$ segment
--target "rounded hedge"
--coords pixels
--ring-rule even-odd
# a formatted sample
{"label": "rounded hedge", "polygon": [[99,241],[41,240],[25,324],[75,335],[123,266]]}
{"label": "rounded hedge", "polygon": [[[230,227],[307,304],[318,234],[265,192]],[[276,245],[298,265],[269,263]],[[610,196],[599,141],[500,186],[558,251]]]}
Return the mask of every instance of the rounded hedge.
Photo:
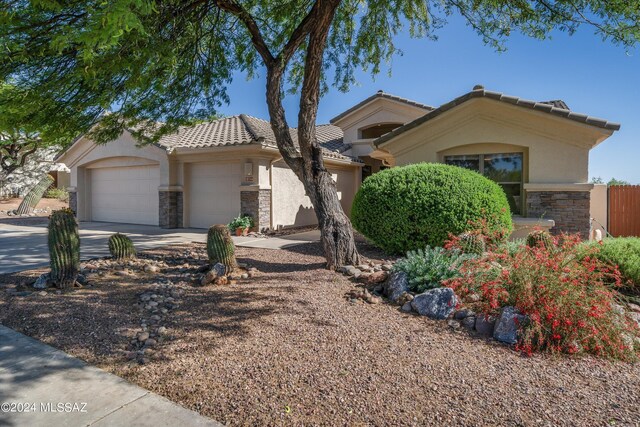
{"label": "rounded hedge", "polygon": [[429,246],[442,246],[451,233],[456,235],[474,228],[472,224],[485,219],[490,230],[502,229],[510,232],[512,228],[510,208],[505,193],[499,185],[475,172],[459,167],[433,163],[421,163],[384,170],[366,179],[355,196],[351,213],[353,225],[357,230],[388,253],[399,254]]}

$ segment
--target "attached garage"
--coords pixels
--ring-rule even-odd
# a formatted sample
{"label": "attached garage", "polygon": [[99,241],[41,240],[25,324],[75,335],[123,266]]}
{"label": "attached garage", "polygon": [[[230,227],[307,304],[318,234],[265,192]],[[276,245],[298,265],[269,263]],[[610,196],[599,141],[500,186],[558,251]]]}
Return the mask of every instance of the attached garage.
{"label": "attached garage", "polygon": [[154,225],[158,225],[158,190],[160,179],[159,166],[137,166],[96,168],[90,170],[90,204],[91,220],[96,221]]}
{"label": "attached garage", "polygon": [[207,228],[214,224],[226,224],[240,213],[240,187],[242,180],[241,163],[224,163],[204,162],[187,164],[185,168],[186,187],[188,191],[186,204],[187,210],[188,226],[195,228]]}

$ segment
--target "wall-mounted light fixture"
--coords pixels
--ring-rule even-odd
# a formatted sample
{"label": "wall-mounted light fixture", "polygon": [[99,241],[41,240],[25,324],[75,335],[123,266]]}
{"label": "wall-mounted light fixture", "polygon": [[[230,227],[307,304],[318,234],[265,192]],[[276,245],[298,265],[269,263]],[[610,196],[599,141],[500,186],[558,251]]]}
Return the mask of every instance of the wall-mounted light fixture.
{"label": "wall-mounted light fixture", "polygon": [[244,173],[245,181],[253,181],[253,163],[251,162],[247,162],[245,163],[244,164]]}

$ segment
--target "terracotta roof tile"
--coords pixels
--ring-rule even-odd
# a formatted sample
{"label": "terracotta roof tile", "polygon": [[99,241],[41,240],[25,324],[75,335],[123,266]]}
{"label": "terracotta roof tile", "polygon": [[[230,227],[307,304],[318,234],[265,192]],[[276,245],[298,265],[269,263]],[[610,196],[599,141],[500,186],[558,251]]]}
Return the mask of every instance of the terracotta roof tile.
{"label": "terracotta roof tile", "polygon": [[[161,138],[158,144],[166,149],[185,148],[203,148],[227,146],[233,146],[258,143],[276,146],[275,136],[268,121],[243,114],[211,121],[191,126],[181,127],[178,132]],[[343,132],[339,127],[331,125],[317,125],[317,139],[323,149],[323,153],[326,157],[338,159],[353,160],[351,157],[341,154],[350,147],[343,143]],[[295,144],[297,145],[297,133],[295,128],[291,128],[290,132]]]}

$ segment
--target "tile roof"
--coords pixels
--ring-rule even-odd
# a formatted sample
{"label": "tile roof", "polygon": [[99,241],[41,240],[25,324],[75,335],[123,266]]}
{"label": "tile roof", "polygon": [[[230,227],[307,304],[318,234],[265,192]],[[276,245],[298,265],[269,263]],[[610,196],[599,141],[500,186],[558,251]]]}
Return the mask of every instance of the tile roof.
{"label": "tile roof", "polygon": [[480,88],[467,93],[427,113],[423,116],[396,129],[380,137],[374,141],[374,145],[378,146],[392,139],[398,135],[416,127],[426,122],[435,118],[461,104],[475,98],[487,98],[511,104],[517,106],[547,113],[585,124],[609,130],[615,131],[620,129],[620,124],[582,114],[569,110],[567,104],[560,100],[541,102],[529,100],[503,94],[503,93],[490,91]]}
{"label": "tile roof", "polygon": [[352,112],[362,107],[372,101],[379,98],[387,99],[403,103],[409,105],[424,109],[430,111],[436,109],[434,107],[411,100],[387,93],[381,90],[378,91],[378,92],[343,112],[331,119],[329,123],[333,123],[338,120],[346,116]]}
{"label": "tile roof", "polygon": [[[181,127],[178,132],[162,137],[157,144],[167,149],[186,148],[204,148],[253,144],[259,143],[268,145],[277,146],[275,136],[268,121],[242,114],[189,126]],[[351,147],[343,142],[343,132],[339,127],[331,125],[318,125],[316,129],[318,141],[322,148],[325,157],[348,160],[354,160],[350,157],[341,154]],[[295,144],[298,145],[296,128],[291,128],[290,133]]]}

